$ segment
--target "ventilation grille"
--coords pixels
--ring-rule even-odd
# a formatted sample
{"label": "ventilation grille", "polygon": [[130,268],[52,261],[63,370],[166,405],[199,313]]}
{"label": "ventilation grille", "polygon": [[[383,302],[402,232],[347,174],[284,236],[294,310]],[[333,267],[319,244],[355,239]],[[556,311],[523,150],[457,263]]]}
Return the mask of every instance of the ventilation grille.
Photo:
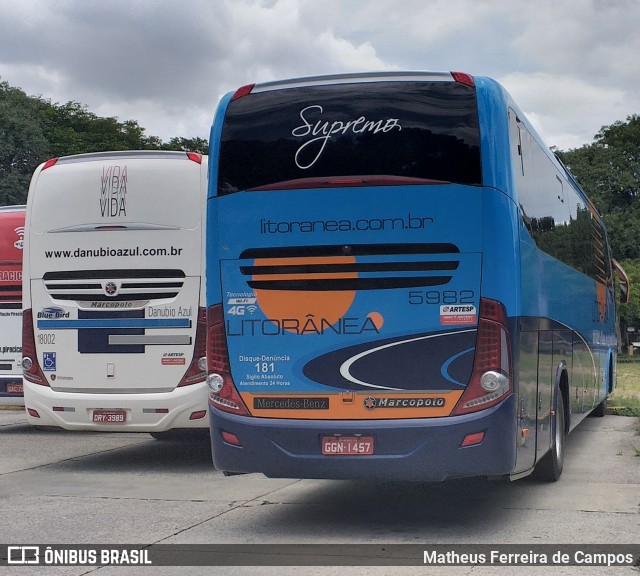
{"label": "ventilation grille", "polygon": [[82,302],[91,301],[143,301],[173,298],[177,296],[184,283],[185,275],[182,270],[162,269],[144,269],[140,270],[88,270],[65,272],[47,272],[43,278],[47,292],[53,300]]}
{"label": "ventilation grille", "polygon": [[435,244],[396,244],[329,246],[312,246],[248,249],[241,254],[242,259],[254,259],[253,265],[242,265],[239,270],[247,279],[248,286],[257,290],[318,291],[383,290],[401,288],[413,288],[445,285],[451,281],[453,273],[459,266],[459,249],[453,244]]}

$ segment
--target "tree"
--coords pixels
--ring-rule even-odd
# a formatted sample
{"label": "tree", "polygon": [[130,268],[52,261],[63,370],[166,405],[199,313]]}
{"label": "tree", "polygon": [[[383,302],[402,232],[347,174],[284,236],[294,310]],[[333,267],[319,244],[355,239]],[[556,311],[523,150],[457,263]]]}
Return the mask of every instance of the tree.
{"label": "tree", "polygon": [[170,139],[168,143],[162,145],[162,150],[168,150],[185,151],[196,152],[202,154],[208,154],[209,144],[207,140],[199,137],[193,138],[174,137]]}
{"label": "tree", "polygon": [[154,137],[146,137],[143,130],[136,121],[130,120],[121,123],[114,117],[100,117],[88,111],[86,107],[76,102],[69,102],[62,105],[50,105],[45,111],[43,123],[43,128],[45,136],[49,142],[50,154],[55,157],[76,154],[117,150],[159,149],[161,144],[160,140]]}
{"label": "tree", "polygon": [[628,117],[626,122],[619,121],[609,126],[604,126],[595,136],[595,141],[580,148],[565,152],[559,151],[558,155],[570,169],[602,214],[625,210],[637,205],[640,191],[640,116],[633,115]]}
{"label": "tree", "polygon": [[20,89],[11,87],[5,82],[0,82],[0,206],[25,203],[31,174],[48,152],[48,144],[39,121],[39,103],[30,98]]}

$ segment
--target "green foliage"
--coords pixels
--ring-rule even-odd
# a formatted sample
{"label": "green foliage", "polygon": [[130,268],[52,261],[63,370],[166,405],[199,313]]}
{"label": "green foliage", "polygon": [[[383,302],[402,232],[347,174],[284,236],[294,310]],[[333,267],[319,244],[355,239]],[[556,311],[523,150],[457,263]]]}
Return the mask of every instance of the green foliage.
{"label": "green foliage", "polygon": [[26,96],[20,89],[10,87],[6,82],[0,82],[0,205],[19,204],[25,201],[31,174],[44,157],[48,154],[48,143],[38,119],[40,109],[39,102]]}
{"label": "green foliage", "polygon": [[558,152],[559,156],[570,169],[592,200],[603,214],[634,208],[637,210],[640,178],[640,116],[633,115],[628,117],[626,122],[619,121],[609,126],[605,126],[596,134],[594,143],[566,152]]}
{"label": "green foliage", "polygon": [[91,152],[97,152],[113,150],[129,150],[156,149],[160,147],[158,139],[154,137],[146,137],[143,129],[134,121],[130,120],[123,123],[118,122],[117,118],[109,117],[105,118],[99,117],[88,111],[86,107],[76,102],[69,102],[62,105],[50,105],[44,111],[43,128],[45,136],[49,143],[49,152],[52,157]]}
{"label": "green foliage", "polygon": [[39,164],[50,158],[83,153],[117,150],[145,150],[156,149],[200,152],[206,154],[208,150],[208,142],[201,138],[172,138],[166,144],[158,137],[145,135],[145,131],[135,120],[119,121],[114,117],[100,117],[89,111],[85,105],[71,101],[60,105],[38,97],[30,97],[18,88],[14,88],[5,82],[0,82],[0,205],[12,205],[25,203],[32,173]]}
{"label": "green foliage", "polygon": [[170,139],[168,143],[161,145],[162,150],[171,150],[195,152],[203,154],[208,154],[209,145],[208,140],[199,137],[191,138],[174,137]]}

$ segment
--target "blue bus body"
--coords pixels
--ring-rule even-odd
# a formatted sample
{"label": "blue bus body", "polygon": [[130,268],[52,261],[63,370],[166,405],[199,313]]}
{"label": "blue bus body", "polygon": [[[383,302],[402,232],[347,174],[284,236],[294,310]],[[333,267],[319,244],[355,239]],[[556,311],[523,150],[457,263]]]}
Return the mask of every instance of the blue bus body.
{"label": "blue bus body", "polygon": [[439,481],[455,477],[529,475],[538,464],[552,481],[561,475],[564,438],[590,411],[601,412],[614,385],[616,349],[614,289],[607,237],[600,216],[570,175],[549,152],[504,89],[492,79],[445,73],[395,73],[316,78],[247,87],[222,99],[211,130],[207,239],[208,365],[213,463],[226,472],[261,472],[270,477],[387,479]]}

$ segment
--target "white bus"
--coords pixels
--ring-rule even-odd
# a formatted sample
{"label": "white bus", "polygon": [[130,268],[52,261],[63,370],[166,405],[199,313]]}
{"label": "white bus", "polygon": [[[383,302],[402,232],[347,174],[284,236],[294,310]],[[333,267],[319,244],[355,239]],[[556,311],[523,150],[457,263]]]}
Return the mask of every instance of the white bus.
{"label": "white bus", "polygon": [[23,366],[25,408],[31,425],[56,426],[72,430],[131,431],[148,432],[157,438],[168,438],[189,429],[208,428],[205,351],[204,260],[203,228],[207,180],[207,157],[190,152],[128,151],[76,155],[49,160],[36,169],[29,189],[25,227],[23,291]]}
{"label": "white bus", "polygon": [[21,364],[22,352],[21,337],[22,315],[22,259],[24,228],[25,206],[0,206],[0,405],[23,405],[23,389]]}

